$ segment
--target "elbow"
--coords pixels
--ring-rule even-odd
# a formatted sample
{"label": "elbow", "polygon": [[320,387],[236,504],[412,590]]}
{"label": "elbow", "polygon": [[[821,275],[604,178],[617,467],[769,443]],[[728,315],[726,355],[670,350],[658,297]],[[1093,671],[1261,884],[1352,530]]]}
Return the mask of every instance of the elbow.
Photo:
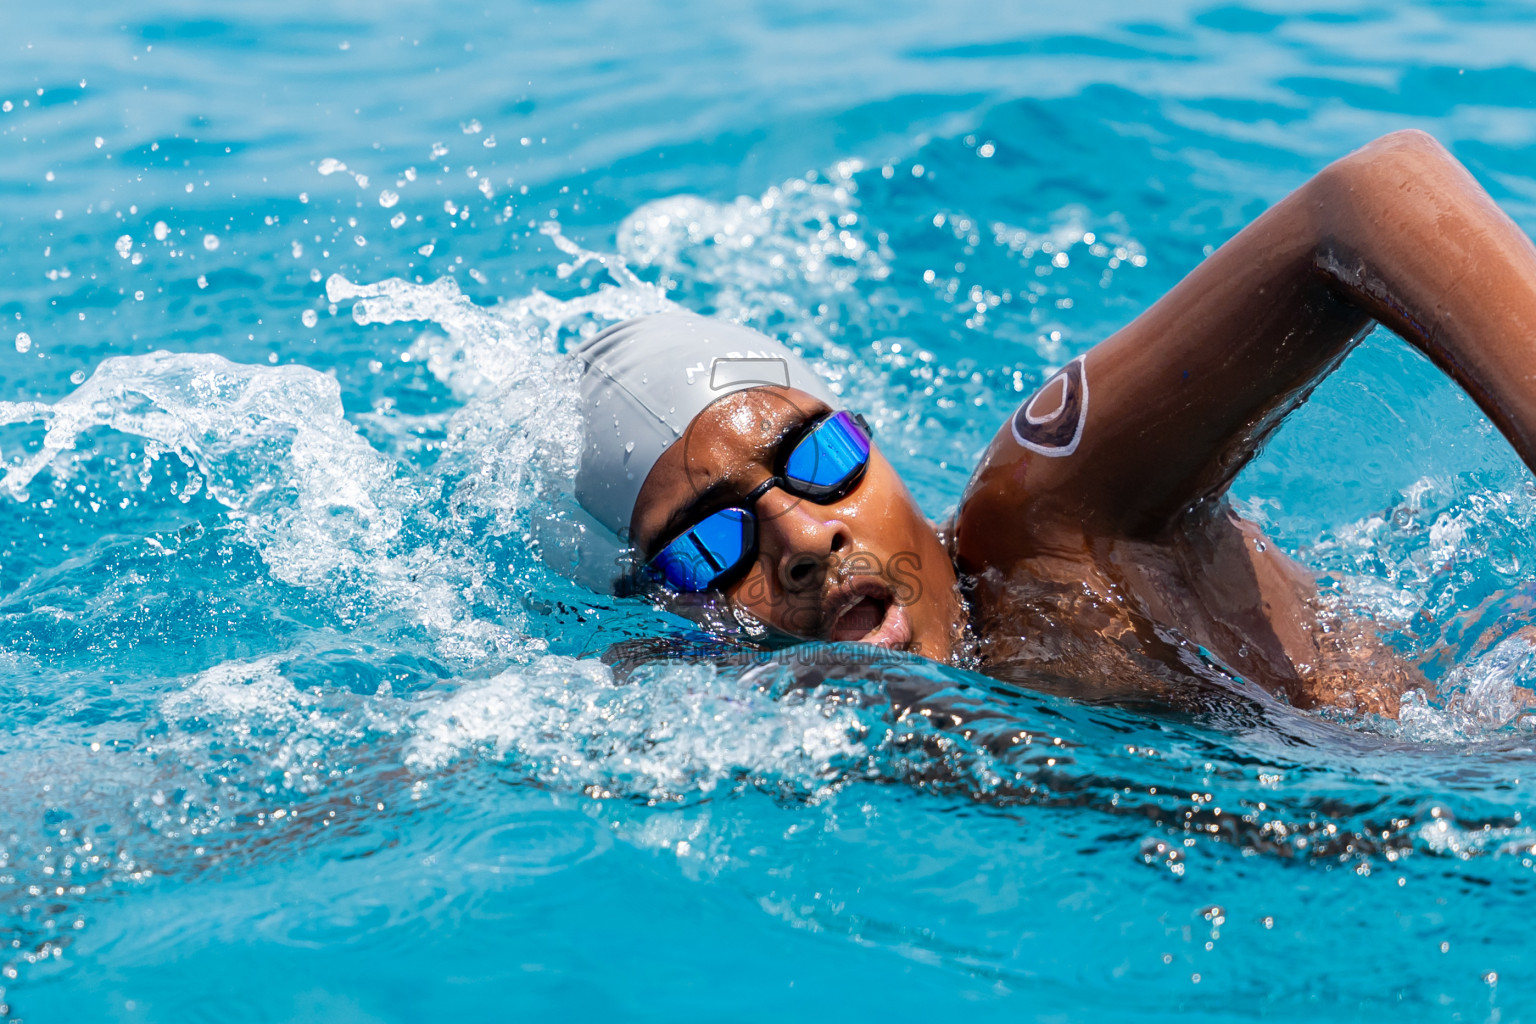
{"label": "elbow", "polygon": [[1487,199],[1485,194],[1462,165],[1431,135],[1415,129],[1389,133],[1329,165],[1304,187],[1311,235],[1317,240],[1319,262],[1326,264],[1352,263],[1363,252],[1405,244],[1433,245],[1454,218],[1445,217],[1472,198]]}
{"label": "elbow", "polygon": [[1387,134],[1336,161],[1320,172],[1314,182],[1326,197],[1338,197],[1349,194],[1375,196],[1417,191],[1422,187],[1434,188],[1454,182],[1459,186],[1468,175],[1456,159],[1429,133],[1415,129],[1406,129]]}
{"label": "elbow", "polygon": [[1448,151],[1430,133],[1417,129],[1402,129],[1382,136],[1358,150],[1350,156],[1370,155],[1374,159],[1384,158],[1443,161],[1452,160]]}
{"label": "elbow", "polygon": [[1469,269],[1467,262],[1482,252],[1497,252],[1505,243],[1494,230],[1505,218],[1468,171],[1428,133],[1410,130],[1388,134],[1329,165],[1307,187],[1308,230],[1314,243],[1313,266],[1335,285],[1341,297],[1410,340],[1432,338],[1439,304]]}

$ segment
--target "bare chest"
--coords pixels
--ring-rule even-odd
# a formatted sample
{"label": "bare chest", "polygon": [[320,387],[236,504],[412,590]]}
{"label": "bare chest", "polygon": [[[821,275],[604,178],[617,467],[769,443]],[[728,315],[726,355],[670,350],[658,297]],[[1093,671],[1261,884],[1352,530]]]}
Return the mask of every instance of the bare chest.
{"label": "bare chest", "polygon": [[1058,545],[1007,570],[992,567],[975,580],[972,592],[973,619],[987,673],[1084,699],[1118,702],[1203,703],[1205,694],[1257,687],[1302,708],[1326,703],[1395,714],[1397,694],[1423,681],[1367,631],[1321,614],[1311,574],[1268,543],[1254,525],[1226,512],[1194,521],[1165,543],[1084,538],[1080,545]]}

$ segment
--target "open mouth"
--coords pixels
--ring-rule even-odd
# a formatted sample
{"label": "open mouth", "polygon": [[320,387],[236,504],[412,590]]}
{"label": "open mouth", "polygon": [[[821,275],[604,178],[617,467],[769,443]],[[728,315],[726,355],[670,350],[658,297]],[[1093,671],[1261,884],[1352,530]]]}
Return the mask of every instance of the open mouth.
{"label": "open mouth", "polygon": [[884,619],[889,603],[885,600],[868,596],[863,596],[841,614],[833,625],[829,639],[836,641],[859,641],[878,628]]}
{"label": "open mouth", "polygon": [[895,602],[885,587],[877,585],[856,586],[855,593],[849,595],[849,602],[833,620],[826,639],[837,642],[861,642],[889,648],[901,648],[911,641],[911,627],[905,608]]}

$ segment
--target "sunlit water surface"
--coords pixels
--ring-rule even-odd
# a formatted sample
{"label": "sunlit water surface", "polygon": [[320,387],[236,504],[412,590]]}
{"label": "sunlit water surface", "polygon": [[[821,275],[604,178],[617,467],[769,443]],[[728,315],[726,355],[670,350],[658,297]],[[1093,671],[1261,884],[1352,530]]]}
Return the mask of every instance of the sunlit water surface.
{"label": "sunlit water surface", "polygon": [[951,508],[982,446],[1024,392],[1141,309],[1244,223],[1334,156],[1398,126],[1435,131],[1528,231],[1536,229],[1536,8],[1508,2],[1317,5],[870,3],[476,5],[379,3],[220,5],[154,0],[139,5],[17,5],[0,45],[0,919],[6,1014],[32,1021],[635,1019],[1169,1019],[1536,1019],[1529,939],[1536,753],[1515,687],[1536,683],[1524,625],[1536,590],[1536,484],[1466,398],[1387,334],[1368,340],[1238,479],[1237,503],[1322,577],[1330,601],[1371,618],[1441,684],[1445,699],[1384,724],[1233,706],[1194,716],[1099,708],[1000,686],[959,669],[823,646],[743,668],[653,662],[618,677],[597,657],[617,645],[687,635],[683,620],[585,587],[569,493],[575,458],[571,343],[622,317],[678,305],[739,320],[791,341],[828,373],[935,516]]}

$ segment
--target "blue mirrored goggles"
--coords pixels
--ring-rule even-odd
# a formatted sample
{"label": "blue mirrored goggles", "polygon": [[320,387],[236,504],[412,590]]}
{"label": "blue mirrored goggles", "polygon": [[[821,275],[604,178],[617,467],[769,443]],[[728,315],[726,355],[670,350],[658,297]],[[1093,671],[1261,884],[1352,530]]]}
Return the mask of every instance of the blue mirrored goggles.
{"label": "blue mirrored goggles", "polygon": [[752,509],[758,499],[776,486],[796,496],[820,503],[841,499],[857,485],[867,467],[870,450],[870,432],[864,418],[842,410],[813,422],[791,445],[778,474],[761,483],[738,504],[709,514],[662,547],[649,564],[671,586],[686,593],[716,589],[737,571],[750,564],[757,547],[757,518]]}

